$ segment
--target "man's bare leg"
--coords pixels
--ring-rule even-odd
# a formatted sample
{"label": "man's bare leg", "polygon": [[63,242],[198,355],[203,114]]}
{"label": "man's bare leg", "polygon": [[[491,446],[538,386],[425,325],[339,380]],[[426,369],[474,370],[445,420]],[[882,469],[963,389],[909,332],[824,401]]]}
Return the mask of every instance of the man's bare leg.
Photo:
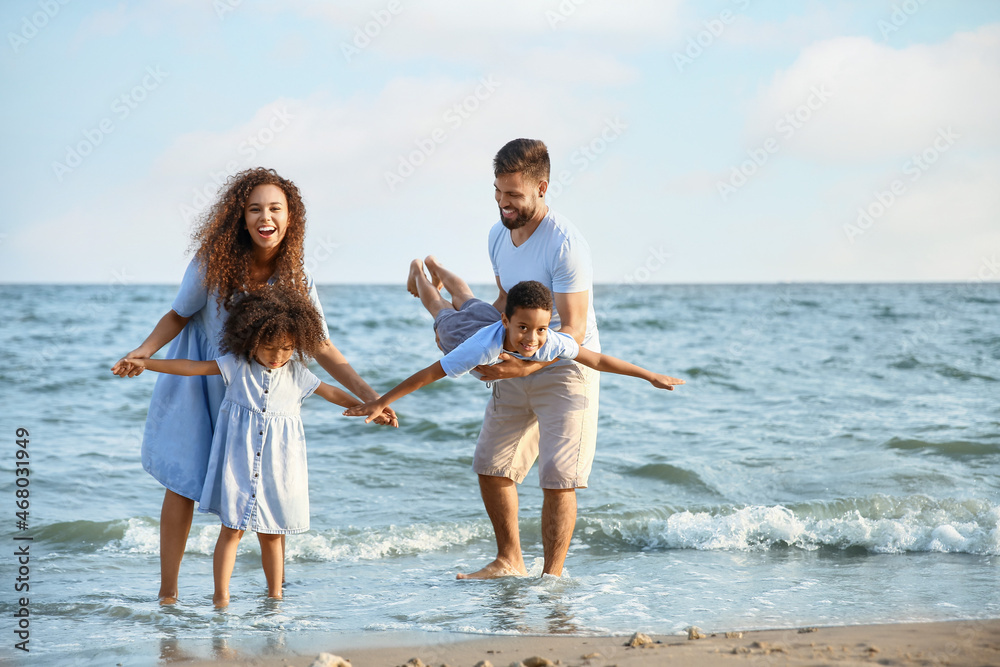
{"label": "man's bare leg", "polygon": [[194,506],[194,501],[166,489],[161,509],[160,524],[160,556],[161,582],[158,597],[161,604],[173,604],[177,602],[179,571],[192,521]]}
{"label": "man's bare leg", "polygon": [[542,534],[544,554],[544,564],[543,573],[561,577],[565,560],[575,527],[577,512],[577,502],[575,489],[543,489],[544,495],[542,513]]}
{"label": "man's bare leg", "polygon": [[497,545],[497,558],[485,567],[475,572],[457,575],[457,579],[488,579],[506,576],[526,574],[520,543],[518,521],[518,496],[515,482],[508,478],[480,475],[479,479],[483,501],[494,529]]}
{"label": "man's bare leg", "polygon": [[442,287],[450,293],[452,306],[457,310],[468,300],[474,297],[474,293],[467,283],[456,274],[444,268],[433,255],[428,255],[424,261],[430,273],[432,283],[440,288]]}
{"label": "man's bare leg", "polygon": [[407,285],[408,291],[419,298],[426,309],[434,318],[443,309],[453,309],[453,305],[443,298],[438,289],[433,286],[425,274],[423,263],[418,258],[411,261]]}

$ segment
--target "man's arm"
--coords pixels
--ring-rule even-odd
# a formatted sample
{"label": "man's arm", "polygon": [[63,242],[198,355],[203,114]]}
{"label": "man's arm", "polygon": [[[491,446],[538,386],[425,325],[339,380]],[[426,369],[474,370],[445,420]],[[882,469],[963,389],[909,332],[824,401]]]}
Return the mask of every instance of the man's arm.
{"label": "man's arm", "polygon": [[499,276],[495,276],[496,283],[498,287],[498,296],[493,305],[499,312],[503,313],[506,306],[507,294],[501,284]]}

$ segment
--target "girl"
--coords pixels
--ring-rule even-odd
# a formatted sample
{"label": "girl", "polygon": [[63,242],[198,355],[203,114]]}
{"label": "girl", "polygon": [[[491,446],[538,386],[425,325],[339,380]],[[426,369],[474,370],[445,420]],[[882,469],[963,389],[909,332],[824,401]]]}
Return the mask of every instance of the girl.
{"label": "girl", "polygon": [[[309,297],[321,317],[323,312],[313,282],[303,267],[303,241],[306,223],[304,206],[297,186],[268,169],[258,168],[234,174],[195,232],[193,243],[198,249],[187,269],[177,298],[144,342],[125,357],[146,360],[172,340],[167,356],[205,361],[219,357],[219,336],[233,301],[242,292],[267,283],[285,286]],[[184,378],[163,374],[154,387],[142,445],[142,467],[166,488],[160,516],[160,554],[161,576],[159,598],[163,605],[177,602],[178,574],[192,520],[194,502],[201,497],[218,410],[226,388],[219,377]],[[379,397],[358,375],[330,340],[324,323],[324,340],[314,355],[318,363],[337,381],[365,401]],[[122,359],[111,370],[122,378],[141,374],[141,368]],[[396,424],[395,414],[387,411],[375,421]]]}
{"label": "girl", "polygon": [[280,536],[309,530],[309,513],[305,443],[299,411],[302,400],[312,392],[337,405],[350,408],[360,403],[352,395],[322,382],[292,356],[297,353],[301,363],[319,351],[325,338],[324,323],[307,297],[290,289],[264,288],[241,299],[232,308],[224,328],[221,348],[225,355],[210,361],[179,359],[164,360],[125,358],[129,371],[146,369],[181,376],[220,376],[227,387],[220,409],[208,461],[207,474],[199,502],[199,510],[220,515],[222,527],[214,554],[215,606],[221,609],[229,604],[229,584],[239,542],[245,530],[257,531],[269,597],[282,598],[283,550]]}

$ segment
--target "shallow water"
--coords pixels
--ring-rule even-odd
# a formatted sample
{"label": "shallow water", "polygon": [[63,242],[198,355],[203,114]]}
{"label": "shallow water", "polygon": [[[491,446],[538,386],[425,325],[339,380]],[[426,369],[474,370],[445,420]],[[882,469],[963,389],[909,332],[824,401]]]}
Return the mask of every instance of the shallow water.
{"label": "shallow water", "polygon": [[[211,610],[211,555],[218,529],[213,517],[197,514],[182,571],[180,605],[163,609],[156,604],[160,488],[139,465],[139,442],[154,374],[123,381],[107,371],[113,361],[140,342],[171,302],[175,288],[159,286],[4,286],[0,298],[6,316],[0,346],[8,363],[0,372],[10,454],[18,426],[30,430],[31,498],[29,530],[15,529],[13,453],[0,462],[0,497],[10,510],[5,537],[31,536],[31,663],[59,657],[72,664],[142,663],[170,657],[223,655],[237,647],[266,652],[322,645],[331,632],[348,642],[391,640],[436,643],[462,634],[679,632],[693,624],[712,631],[855,623],[983,618],[1000,616],[996,583],[1000,558],[1000,284],[962,285],[598,286],[596,300],[605,352],[687,380],[688,384],[669,394],[631,377],[603,376],[598,452],[590,489],[579,493],[580,514],[564,577],[458,582],[454,573],[478,568],[493,555],[493,538],[470,466],[488,390],[474,379],[444,380],[399,402],[400,430],[367,426],[314,397],[302,409],[309,445],[312,531],[288,538],[288,587],[283,602],[267,602],[255,539],[245,539],[233,578],[233,603],[225,613]],[[401,287],[331,286],[320,289],[334,341],[371,385],[384,390],[438,357],[426,312]],[[533,472],[521,489],[523,543],[530,568],[540,573],[540,492]],[[4,586],[11,591],[16,563],[3,560]],[[17,607],[8,592],[0,611],[8,619]],[[0,656],[23,658],[6,640]]]}

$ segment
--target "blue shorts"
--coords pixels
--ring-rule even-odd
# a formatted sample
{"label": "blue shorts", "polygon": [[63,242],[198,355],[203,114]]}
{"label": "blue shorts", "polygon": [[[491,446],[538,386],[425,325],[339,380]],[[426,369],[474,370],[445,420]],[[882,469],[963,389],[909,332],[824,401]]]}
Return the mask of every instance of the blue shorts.
{"label": "blue shorts", "polygon": [[439,311],[434,321],[434,328],[437,334],[439,347],[446,354],[450,352],[463,342],[482,328],[495,323],[501,319],[501,313],[491,304],[476,298],[470,298],[462,304],[461,309],[455,310],[450,308]]}

